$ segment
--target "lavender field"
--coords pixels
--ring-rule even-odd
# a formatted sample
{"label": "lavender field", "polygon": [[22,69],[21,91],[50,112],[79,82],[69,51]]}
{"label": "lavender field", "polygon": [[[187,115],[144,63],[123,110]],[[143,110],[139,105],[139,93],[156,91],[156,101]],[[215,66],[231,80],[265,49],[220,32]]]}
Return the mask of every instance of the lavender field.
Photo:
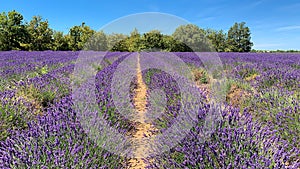
{"label": "lavender field", "polygon": [[[168,151],[158,154],[147,152],[150,156],[140,159],[143,167],[154,168],[245,168],[288,168],[295,169],[300,168],[300,104],[300,54],[282,53],[218,53],[223,65],[223,74],[228,79],[222,87],[225,97],[222,101],[222,108],[218,109],[221,117],[216,120],[215,127],[203,141],[204,120],[209,114],[214,106],[209,101],[212,91],[211,86],[213,77],[207,72],[201,61],[196,57],[195,53],[183,52],[171,53],[182,60],[190,69],[195,83],[189,92],[202,96],[198,105],[189,104],[184,107],[181,103],[182,97],[180,97],[181,89],[174,77],[167,73],[156,69],[147,69],[142,71],[130,83],[130,98],[128,102],[135,106],[137,93],[141,87],[138,81],[143,81],[145,87],[146,109],[152,108],[156,101],[149,101],[150,94],[159,89],[165,92],[165,106],[162,110],[163,114],[152,121],[152,125],[155,129],[151,136],[155,137],[155,133],[164,133],[173,123],[180,112],[197,109],[193,113],[197,115],[193,120],[194,125],[189,131],[187,135]],[[88,132],[79,119],[79,114],[74,107],[73,89],[74,81],[74,72],[80,52],[47,51],[39,52],[8,51],[0,53],[0,161],[0,168],[118,168],[133,168],[132,156],[121,156],[106,149],[96,141],[88,136]],[[164,57],[165,53],[152,52],[147,53],[111,52],[94,52],[93,55],[103,55],[104,59],[99,63],[91,65],[97,73],[95,79],[95,89],[99,114],[113,127],[120,133],[133,137],[140,131],[140,124],[129,118],[124,117],[113,101],[112,90],[112,83],[114,74],[120,65],[128,58],[135,56],[142,56],[151,60],[152,55]],[[144,65],[138,61],[132,65]]]}

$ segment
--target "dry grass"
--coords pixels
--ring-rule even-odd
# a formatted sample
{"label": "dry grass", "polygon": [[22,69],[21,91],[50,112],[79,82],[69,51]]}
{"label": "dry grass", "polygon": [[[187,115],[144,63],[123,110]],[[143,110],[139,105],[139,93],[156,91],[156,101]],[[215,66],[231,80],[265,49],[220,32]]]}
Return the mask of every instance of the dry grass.
{"label": "dry grass", "polygon": [[251,94],[245,90],[239,87],[235,84],[231,85],[230,89],[226,97],[226,101],[230,104],[235,107],[239,107],[247,97],[251,96]]}

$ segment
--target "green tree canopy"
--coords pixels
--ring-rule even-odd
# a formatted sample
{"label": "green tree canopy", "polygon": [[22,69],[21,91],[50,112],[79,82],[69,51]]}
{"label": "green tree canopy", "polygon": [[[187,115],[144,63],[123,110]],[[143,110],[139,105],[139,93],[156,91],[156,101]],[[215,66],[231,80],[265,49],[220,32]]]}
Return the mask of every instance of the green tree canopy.
{"label": "green tree canopy", "polygon": [[54,31],[50,28],[47,20],[43,20],[41,16],[34,16],[29,23],[24,23],[22,15],[14,10],[7,13],[0,13],[0,50],[75,50],[99,50],[104,51],[108,50],[115,51],[127,51],[131,52],[136,51],[168,51],[173,52],[177,51],[188,52],[194,51],[241,52],[247,52],[251,51],[252,46],[250,29],[247,27],[245,22],[235,23],[225,34],[222,30],[204,29],[200,28],[196,25],[192,24],[182,25],[178,27],[172,35],[165,35],[157,30],[152,30],[146,33],[141,34],[136,28],[128,35],[114,33],[107,35],[103,31],[97,32],[92,29],[83,22],[81,25],[71,27],[67,35],[64,35],[63,32]]}
{"label": "green tree canopy", "polygon": [[226,47],[226,34],[222,31],[224,30],[219,30],[207,29],[206,32],[208,40],[210,40],[211,43],[215,51],[220,52],[224,52]]}
{"label": "green tree canopy", "polygon": [[62,33],[64,32],[57,31],[57,32],[55,31],[53,35],[53,44],[52,49],[58,51],[62,51],[69,50],[69,46],[68,44],[67,37]]}
{"label": "green tree canopy", "polygon": [[19,49],[23,49],[22,44],[26,42],[28,37],[28,34],[25,26],[23,23],[23,16],[19,13],[14,10],[9,12],[7,14],[4,12],[0,14],[0,50],[8,50]]}
{"label": "green tree canopy", "polygon": [[242,23],[236,23],[229,29],[228,33],[227,42],[226,41],[227,45],[226,51],[237,52],[250,52],[253,45],[253,44],[251,41],[251,35],[249,27],[247,27],[245,22],[240,22]]}
{"label": "green tree canopy", "polygon": [[109,50],[113,50],[113,47],[119,43],[121,43],[119,42],[125,39],[129,37],[128,36],[123,34],[113,33],[108,35],[107,36],[107,45]]}
{"label": "green tree canopy", "polygon": [[140,51],[144,48],[142,44],[141,35],[137,29],[136,28],[130,33],[130,37],[126,39],[125,44],[127,47],[127,49],[129,52]]}
{"label": "green tree canopy", "polygon": [[178,27],[173,34],[174,39],[186,45],[194,51],[212,51],[211,46],[207,40],[206,38],[205,31],[205,30],[200,28],[196,25],[190,24],[186,25],[183,25]]}
{"label": "green tree canopy", "polygon": [[142,44],[143,44],[141,48],[143,51],[144,49],[149,50],[162,49],[162,51],[165,47],[163,43],[164,42],[163,39],[163,35],[159,32],[161,31],[155,30],[153,30],[149,32],[143,34],[142,39]]}
{"label": "green tree canopy", "polygon": [[74,26],[70,29],[69,34],[69,43],[70,49],[75,51],[77,50],[81,50],[85,47],[84,46],[89,39],[90,38],[92,37],[95,32],[95,31],[90,28],[90,27],[85,25],[85,23],[83,23],[79,26]]}
{"label": "green tree canopy", "polygon": [[42,17],[38,16],[33,16],[32,20],[30,21],[28,26],[27,29],[30,35],[30,42],[29,46],[30,50],[36,50],[40,51],[43,50],[47,50],[51,49],[53,40],[52,38],[53,36],[53,31],[49,26],[48,20],[43,20]]}
{"label": "green tree canopy", "polygon": [[137,51],[168,51],[172,52],[181,51],[193,51],[188,46],[174,39],[172,36],[166,35],[161,34],[161,32],[157,30],[153,30],[143,34],[144,35],[140,35],[140,34],[136,29],[131,32],[131,36],[128,37],[123,39],[117,43],[113,46],[112,51],[130,51],[128,52]]}
{"label": "green tree canopy", "polygon": [[87,40],[86,45],[83,47],[88,50],[103,51],[107,51],[108,49],[107,43],[107,39],[106,34],[102,31],[101,31],[94,33],[94,34],[91,38]]}

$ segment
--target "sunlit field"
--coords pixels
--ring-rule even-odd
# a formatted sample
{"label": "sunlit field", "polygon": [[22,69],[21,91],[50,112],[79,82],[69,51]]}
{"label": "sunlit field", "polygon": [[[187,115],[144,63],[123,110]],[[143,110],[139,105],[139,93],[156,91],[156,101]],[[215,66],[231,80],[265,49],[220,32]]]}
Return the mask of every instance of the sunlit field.
{"label": "sunlit field", "polygon": [[[300,54],[284,53],[218,53],[223,65],[222,73],[228,79],[220,88],[225,94],[220,111],[220,118],[216,120],[214,128],[203,141],[204,120],[212,106],[210,101],[211,97],[213,78],[196,55],[188,52],[174,52],[173,55],[181,59],[188,67],[193,79],[193,91],[203,97],[196,111],[197,117],[194,121],[196,125],[192,127],[187,135],[168,151],[161,154],[152,154],[148,149],[150,156],[141,160],[143,167],[154,168],[284,168],[300,168],[300,115],[299,111],[300,89]],[[80,52],[45,51],[41,52],[8,51],[0,53],[0,149],[0,168],[128,168],[135,163],[132,158],[118,155],[107,150],[93,139],[88,136],[88,132],[82,125],[74,105],[72,86],[81,84],[73,74]],[[130,84],[130,96],[129,101],[139,113],[151,108],[156,102],[150,99],[151,92],[159,89],[165,92],[165,107],[161,109],[163,113],[151,121],[151,127],[124,117],[113,101],[112,90],[112,82],[115,71],[126,58],[133,55],[129,52],[94,52],[93,54],[105,55],[101,63],[96,63],[91,66],[96,73],[95,82],[95,90],[98,108],[98,115],[103,117],[109,125],[130,138],[142,138],[156,135],[163,132],[171,126],[180,111],[184,112],[185,107],[181,105],[180,88],[172,76],[166,72],[155,69],[140,70],[140,60],[132,64],[137,67],[137,74]],[[162,58],[166,53],[139,52],[135,55],[151,57],[159,54]]]}

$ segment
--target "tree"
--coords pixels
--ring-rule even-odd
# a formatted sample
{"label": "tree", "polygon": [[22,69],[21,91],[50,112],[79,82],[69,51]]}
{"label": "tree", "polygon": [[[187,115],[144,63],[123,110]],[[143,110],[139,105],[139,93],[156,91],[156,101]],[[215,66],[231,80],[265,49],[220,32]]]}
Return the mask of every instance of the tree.
{"label": "tree", "polygon": [[45,20],[43,21],[42,17],[38,16],[33,16],[32,20],[30,21],[28,26],[27,29],[30,35],[30,50],[39,50],[37,51],[47,50],[51,49],[53,40],[53,31],[49,26],[48,20]]}
{"label": "tree", "polygon": [[145,50],[150,51],[167,51],[171,52],[180,51],[191,51],[193,50],[183,43],[174,39],[172,36],[166,35],[161,34],[158,30],[153,30],[142,35],[140,35],[138,31],[136,29],[131,32],[131,33],[130,37],[124,38],[124,37],[119,39],[122,39],[116,43],[111,49],[113,51],[127,51],[131,52],[136,51],[141,51]]}
{"label": "tree", "polygon": [[97,32],[93,30],[83,22],[81,25],[71,27],[68,34],[65,35],[61,32],[56,32],[51,29],[47,20],[43,20],[41,16],[34,16],[29,23],[23,23],[23,16],[14,10],[7,13],[0,13],[0,50],[78,50],[99,50],[104,51],[108,50],[115,51],[130,51],[128,52],[147,50],[153,51],[158,50],[174,52],[181,51],[187,52],[196,51],[214,51],[221,52],[225,51],[230,52],[250,52],[253,45],[251,41],[251,35],[249,27],[247,27],[245,22],[236,23],[228,30],[227,34],[220,30],[209,29],[205,30],[200,28],[196,25],[191,24],[179,26],[171,36],[163,34],[157,30],[153,30],[144,34],[140,34],[138,30],[134,29],[129,35],[119,34],[114,33],[107,36],[103,31]]}
{"label": "tree", "polygon": [[201,29],[197,26],[192,24],[187,24],[189,25],[183,25],[178,27],[173,34],[174,39],[180,42],[185,44],[194,51],[211,51],[211,47],[206,39],[205,32],[205,30]]}
{"label": "tree", "polygon": [[145,48],[143,45],[143,40],[142,42],[141,36],[137,29],[135,28],[130,34],[130,36],[122,40],[120,40],[115,44],[114,45],[111,50],[114,51],[127,51],[129,52],[140,51]]}
{"label": "tree", "polygon": [[164,35],[159,32],[161,31],[156,30],[152,30],[152,31],[145,33],[144,33],[142,37],[140,49],[142,50],[146,49],[147,50],[158,50],[156,49],[164,50],[165,48],[165,47],[163,43],[163,37]]}
{"label": "tree", "polygon": [[77,50],[81,50],[85,47],[84,46],[89,39],[90,38],[92,37],[95,32],[96,31],[92,30],[89,26],[86,26],[84,22],[79,26],[74,26],[70,29],[69,34],[69,45],[71,49],[72,50],[76,51]]}
{"label": "tree", "polygon": [[115,51],[126,52],[130,50],[128,50],[127,41],[129,38],[127,38],[119,41],[115,44],[114,45],[110,50],[111,51]]}
{"label": "tree", "polygon": [[58,51],[64,51],[69,50],[69,46],[68,43],[67,38],[68,37],[64,36],[63,32],[57,31],[58,32],[54,32],[53,37],[53,44],[52,49]]}
{"label": "tree", "polygon": [[187,44],[181,42],[177,40],[177,42],[172,36],[166,35],[164,35],[162,41],[164,42],[162,42],[164,47],[164,51],[171,52],[192,52],[193,50],[186,45]]}
{"label": "tree", "polygon": [[23,16],[19,13],[14,10],[9,12],[7,16],[5,12],[4,12],[0,14],[0,50],[7,50],[20,49],[24,50],[24,47],[21,45],[27,41],[28,34],[26,30],[25,26],[23,23]]}
{"label": "tree", "polygon": [[119,42],[125,39],[129,37],[128,36],[123,34],[120,34],[115,33],[107,35],[107,46],[109,50],[113,50],[113,47],[119,43],[121,43]]}
{"label": "tree", "polygon": [[79,48],[82,49],[83,49],[86,44],[89,40],[89,39],[93,37],[93,35],[97,32],[93,30],[88,26],[86,26],[84,22],[83,22],[80,28],[82,29],[80,29],[82,33],[81,34],[81,42],[79,44]]}
{"label": "tree", "polygon": [[224,52],[226,47],[226,35],[227,34],[223,33],[223,30],[219,30],[219,31],[211,29],[207,29],[209,30],[206,30],[207,34],[207,38],[211,41],[211,43],[213,46],[215,50],[215,51],[220,52]]}
{"label": "tree", "polygon": [[97,32],[89,39],[84,47],[87,50],[104,51],[107,51],[108,49],[107,43],[107,39],[106,34],[102,31],[98,31],[100,32]]}
{"label": "tree", "polygon": [[139,51],[144,48],[141,44],[142,44],[141,37],[141,36],[137,29],[136,28],[130,33],[130,37],[126,39],[125,44],[127,46],[127,50],[130,52]]}
{"label": "tree", "polygon": [[80,49],[79,44],[81,42],[81,38],[79,38],[83,35],[81,35],[82,33],[80,29],[80,26],[74,26],[70,29],[68,39],[69,46],[71,50],[76,51]]}
{"label": "tree", "polygon": [[163,44],[165,48],[165,51],[172,52],[172,51],[176,51],[177,48],[178,50],[178,43],[177,45],[176,41],[172,36],[164,35],[162,41]]}
{"label": "tree", "polygon": [[242,23],[236,23],[230,28],[228,32],[227,43],[226,51],[237,52],[250,52],[253,45],[253,44],[251,41],[251,35],[249,27],[245,26],[246,23],[244,22],[240,22]]}

